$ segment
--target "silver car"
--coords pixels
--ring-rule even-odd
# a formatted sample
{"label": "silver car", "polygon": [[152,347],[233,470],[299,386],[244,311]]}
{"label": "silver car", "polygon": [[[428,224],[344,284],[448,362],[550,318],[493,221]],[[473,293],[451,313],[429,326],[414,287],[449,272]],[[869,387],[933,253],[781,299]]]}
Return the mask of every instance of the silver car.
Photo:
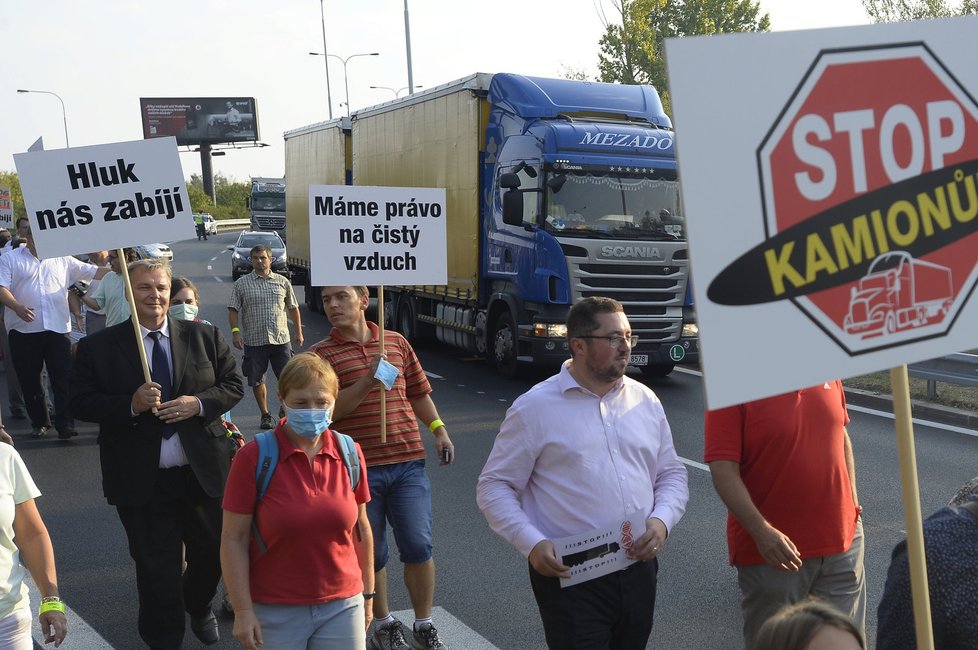
{"label": "silver car", "polygon": [[226,248],[232,252],[231,257],[231,274],[232,280],[237,280],[240,276],[253,271],[249,253],[253,247],[259,245],[265,245],[271,250],[272,258],[272,271],[288,277],[289,273],[286,248],[285,244],[276,232],[264,231],[245,231],[240,234],[236,243]]}

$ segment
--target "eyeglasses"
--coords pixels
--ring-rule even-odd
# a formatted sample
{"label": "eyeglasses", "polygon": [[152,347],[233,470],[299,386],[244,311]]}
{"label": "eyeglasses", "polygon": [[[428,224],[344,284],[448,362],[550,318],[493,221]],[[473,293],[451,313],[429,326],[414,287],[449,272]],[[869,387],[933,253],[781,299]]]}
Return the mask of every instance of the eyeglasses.
{"label": "eyeglasses", "polygon": [[590,339],[602,339],[607,341],[610,348],[618,349],[623,343],[627,343],[629,347],[634,348],[639,343],[639,337],[636,335],[632,335],[628,337],[616,336],[579,336],[573,338]]}

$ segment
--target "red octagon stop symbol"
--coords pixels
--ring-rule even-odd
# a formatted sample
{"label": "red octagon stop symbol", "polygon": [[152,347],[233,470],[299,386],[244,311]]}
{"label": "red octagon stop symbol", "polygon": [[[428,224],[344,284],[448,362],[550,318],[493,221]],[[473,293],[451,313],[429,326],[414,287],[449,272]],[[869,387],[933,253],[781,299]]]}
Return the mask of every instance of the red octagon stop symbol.
{"label": "red octagon stop symbol", "polygon": [[923,43],[893,46],[825,51],[818,56],[758,149],[767,242],[751,252],[770,293],[758,302],[788,298],[852,356],[946,334],[978,281],[978,104]]}

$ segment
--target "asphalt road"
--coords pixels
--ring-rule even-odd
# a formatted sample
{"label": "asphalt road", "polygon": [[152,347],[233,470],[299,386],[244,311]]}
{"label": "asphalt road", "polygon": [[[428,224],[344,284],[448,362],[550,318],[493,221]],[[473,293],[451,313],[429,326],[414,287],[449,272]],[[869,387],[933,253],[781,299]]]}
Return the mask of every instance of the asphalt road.
{"label": "asphalt road", "polygon": [[[546,374],[539,372],[517,380],[501,381],[487,364],[450,349],[433,346],[418,351],[433,384],[435,400],[457,447],[457,464],[439,468],[428,438],[435,521],[435,554],[438,578],[435,604],[496,647],[517,650],[538,650],[546,647],[528,582],[525,560],[490,531],[475,503],[475,484],[499,425],[510,403]],[[74,613],[115,648],[142,648],[135,630],[137,600],[133,568],[117,513],[102,498],[94,425],[78,422],[81,435],[69,442],[30,439],[26,423],[7,419],[20,451],[43,494],[37,503],[54,540],[62,594]],[[687,459],[691,497],[685,517],[673,531],[661,559],[656,617],[650,648],[728,649],[740,647],[740,618],[735,573],[726,563],[725,513],[702,462],[703,396],[699,376],[677,371],[669,378],[649,383],[663,401],[680,455]],[[903,520],[893,420],[853,410],[850,430],[854,444],[860,495],[865,508],[866,566],[869,583],[868,631],[871,643],[875,637],[875,616],[892,548],[903,536]],[[926,425],[917,425],[916,436],[922,507],[925,516],[945,503],[961,483],[978,474],[978,438]],[[234,242],[237,233],[224,233],[203,242],[191,241],[175,243],[175,273],[189,276],[199,285],[204,301],[201,316],[228,332],[225,304],[230,292],[229,260],[223,247]],[[250,394],[233,411],[233,419],[249,438],[258,429],[259,413]],[[303,308],[305,339],[310,344],[327,335],[328,322]],[[391,565],[391,607],[396,610],[409,608],[396,560]],[[222,642],[214,648],[236,648],[229,619],[221,621]],[[71,634],[62,648],[94,647],[72,642]],[[188,633],[186,648],[201,647]],[[464,648],[447,636],[444,640],[455,650]],[[269,394],[274,394],[274,378],[270,377]]]}

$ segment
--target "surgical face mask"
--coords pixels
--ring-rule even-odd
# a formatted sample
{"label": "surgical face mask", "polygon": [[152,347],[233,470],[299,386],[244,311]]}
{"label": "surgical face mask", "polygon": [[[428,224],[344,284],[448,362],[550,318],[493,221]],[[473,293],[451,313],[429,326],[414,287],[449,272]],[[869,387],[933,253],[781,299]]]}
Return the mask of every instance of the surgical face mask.
{"label": "surgical face mask", "polygon": [[295,409],[285,406],[287,421],[288,426],[297,434],[306,438],[313,439],[324,432],[328,429],[332,421],[330,417],[330,409]]}
{"label": "surgical face mask", "polygon": [[192,321],[198,316],[199,308],[195,305],[185,303],[172,305],[168,310],[171,317],[180,320]]}

